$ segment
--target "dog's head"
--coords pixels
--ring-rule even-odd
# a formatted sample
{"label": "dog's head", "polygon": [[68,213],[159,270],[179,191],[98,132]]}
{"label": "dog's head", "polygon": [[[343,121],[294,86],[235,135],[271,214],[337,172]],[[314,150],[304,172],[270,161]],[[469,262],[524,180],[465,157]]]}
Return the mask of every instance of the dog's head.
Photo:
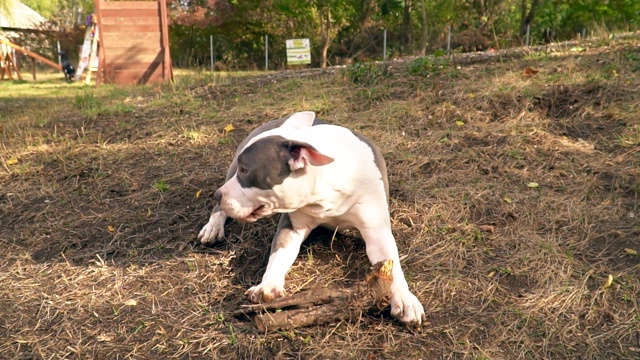
{"label": "dog's head", "polygon": [[216,192],[214,197],[219,203],[222,210],[230,217],[250,222],[275,213],[292,212],[307,204],[308,195],[312,191],[314,179],[312,175],[314,167],[323,166],[333,162],[332,158],[322,154],[313,146],[307,142],[294,140],[296,127],[291,125],[301,125],[293,119],[292,123],[285,122],[280,128],[265,133],[248,143],[237,157],[236,173]]}

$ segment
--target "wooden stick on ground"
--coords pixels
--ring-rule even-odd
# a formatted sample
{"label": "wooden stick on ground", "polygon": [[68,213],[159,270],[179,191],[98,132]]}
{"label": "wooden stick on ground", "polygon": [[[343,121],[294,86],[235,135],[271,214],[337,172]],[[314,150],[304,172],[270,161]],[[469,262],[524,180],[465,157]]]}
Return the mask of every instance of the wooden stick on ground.
{"label": "wooden stick on ground", "polygon": [[255,315],[254,322],[260,331],[273,331],[320,324],[350,317],[353,314],[360,313],[371,308],[380,312],[389,304],[390,288],[393,279],[391,271],[393,266],[393,260],[385,260],[374,265],[368,275],[364,284],[359,284],[353,288],[346,289],[326,288],[316,289],[300,292],[288,297],[276,299],[269,303],[248,305],[244,305],[238,310],[234,312],[234,317]]}

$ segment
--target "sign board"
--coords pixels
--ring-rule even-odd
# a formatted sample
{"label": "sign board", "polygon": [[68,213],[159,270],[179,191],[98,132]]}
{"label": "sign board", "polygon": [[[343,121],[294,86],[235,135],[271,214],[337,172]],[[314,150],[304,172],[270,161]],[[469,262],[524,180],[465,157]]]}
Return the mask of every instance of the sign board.
{"label": "sign board", "polygon": [[309,64],[311,63],[310,48],[310,43],[308,37],[303,39],[294,39],[286,40],[287,64],[290,65]]}

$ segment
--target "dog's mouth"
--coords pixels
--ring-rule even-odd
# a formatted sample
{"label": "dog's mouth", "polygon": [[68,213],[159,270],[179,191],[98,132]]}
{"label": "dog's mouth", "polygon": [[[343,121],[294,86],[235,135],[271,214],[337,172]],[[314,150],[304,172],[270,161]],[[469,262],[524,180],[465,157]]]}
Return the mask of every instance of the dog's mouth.
{"label": "dog's mouth", "polygon": [[265,215],[265,211],[266,207],[264,204],[259,206],[255,209],[245,218],[243,220],[247,222],[253,222]]}

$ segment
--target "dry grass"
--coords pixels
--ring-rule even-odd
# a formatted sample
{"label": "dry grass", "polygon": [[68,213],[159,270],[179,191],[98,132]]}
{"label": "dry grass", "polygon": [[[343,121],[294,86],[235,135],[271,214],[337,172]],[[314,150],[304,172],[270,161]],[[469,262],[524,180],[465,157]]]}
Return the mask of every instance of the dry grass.
{"label": "dry grass", "polygon": [[[234,78],[185,77],[174,85],[127,88],[103,87],[97,90],[59,84],[0,84],[0,337],[0,358],[266,358],[332,359],[441,358],[498,359],[535,358],[632,359],[640,357],[640,261],[625,248],[640,251],[640,47],[634,39],[579,53],[536,54],[517,61],[446,66],[425,77],[409,75],[414,64],[396,65],[386,71],[353,69],[300,77],[280,75]],[[226,241],[205,249],[194,241],[212,206],[210,196],[221,183],[235,145],[257,124],[299,110],[315,110],[326,120],[360,130],[381,146],[390,166],[393,225],[410,285],[427,309],[429,322],[422,334],[413,334],[389,318],[356,313],[347,321],[287,332],[261,334],[249,322],[229,316],[244,301],[243,291],[261,279],[276,218],[248,225],[231,223]],[[363,242],[356,236],[320,232],[306,243],[288,278],[288,290],[348,285],[364,277],[368,267]],[[521,75],[527,66],[541,71],[528,79]],[[237,128],[229,134],[221,129],[229,122]]]}

